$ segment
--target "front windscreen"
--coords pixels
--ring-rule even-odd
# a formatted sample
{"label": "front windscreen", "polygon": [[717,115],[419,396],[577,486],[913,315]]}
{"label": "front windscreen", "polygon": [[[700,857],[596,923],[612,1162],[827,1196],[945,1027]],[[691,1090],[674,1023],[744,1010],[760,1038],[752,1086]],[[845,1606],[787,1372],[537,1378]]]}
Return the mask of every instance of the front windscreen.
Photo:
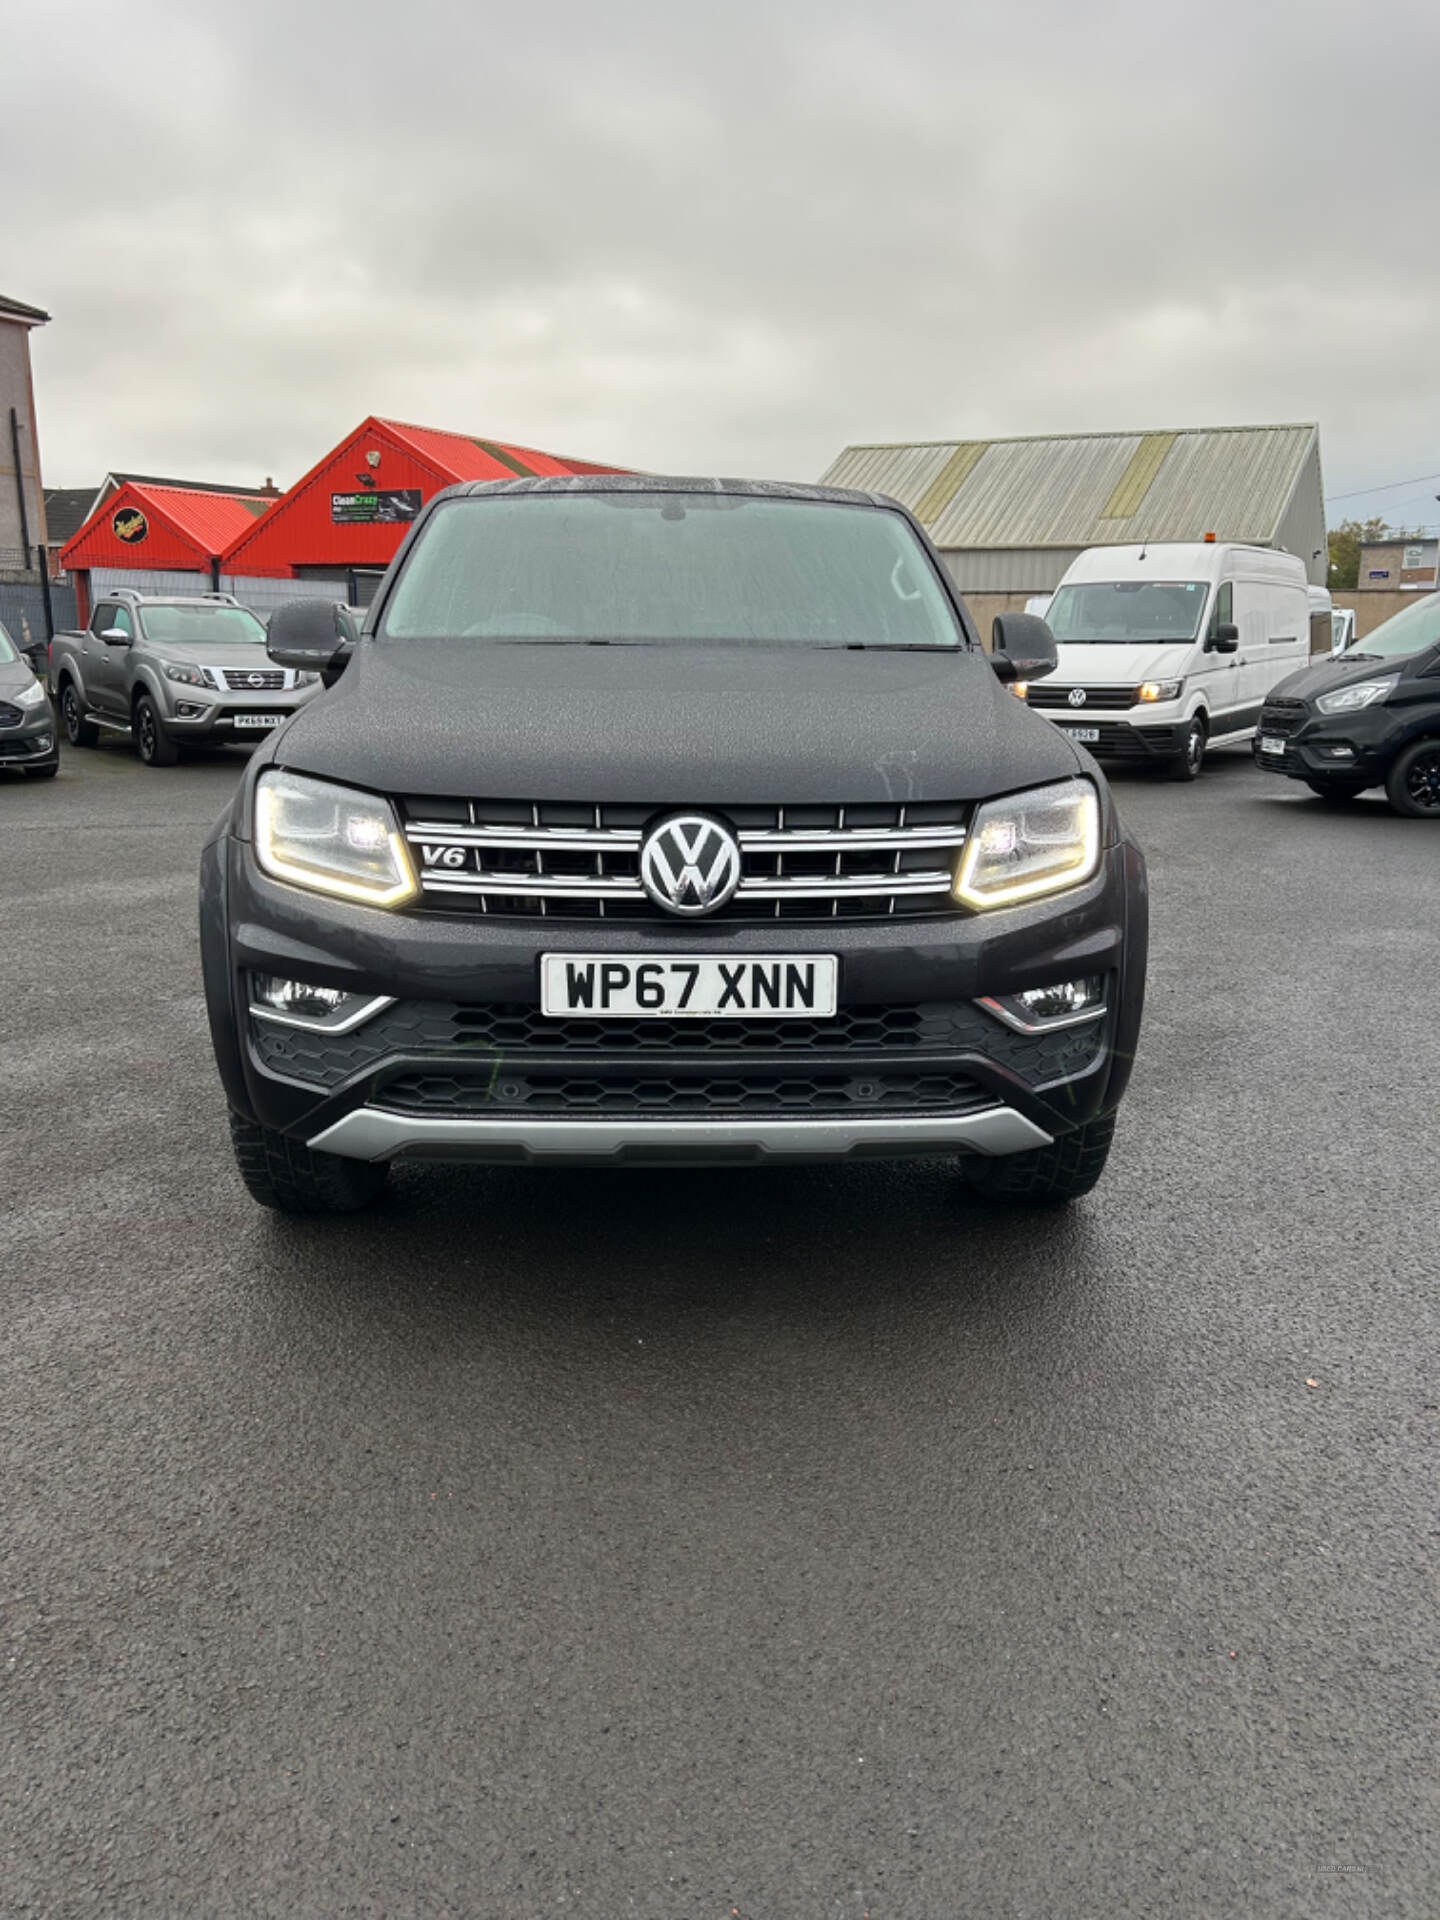
{"label": "front windscreen", "polygon": [[1393,616],[1346,650],[1345,659],[1401,657],[1422,651],[1440,641],[1440,594],[1428,596]]}
{"label": "front windscreen", "polygon": [[1208,582],[1120,581],[1063,585],[1056,591],[1046,618],[1058,643],[1118,644],[1193,640],[1198,634],[1210,587]]}
{"label": "front windscreen", "polygon": [[963,648],[967,640],[925,550],[902,515],[885,509],[733,494],[616,492],[462,497],[441,507],[416,541],[379,629],[383,638],[450,638],[513,644],[745,644],[812,647]]}
{"label": "front windscreen", "polygon": [[145,639],[164,645],[179,645],[188,649],[209,644],[265,643],[265,629],[257,618],[243,607],[154,605],[144,608],[141,616]]}
{"label": "front windscreen", "polygon": [[0,625],[0,664],[13,664],[18,660],[19,656],[4,625]]}

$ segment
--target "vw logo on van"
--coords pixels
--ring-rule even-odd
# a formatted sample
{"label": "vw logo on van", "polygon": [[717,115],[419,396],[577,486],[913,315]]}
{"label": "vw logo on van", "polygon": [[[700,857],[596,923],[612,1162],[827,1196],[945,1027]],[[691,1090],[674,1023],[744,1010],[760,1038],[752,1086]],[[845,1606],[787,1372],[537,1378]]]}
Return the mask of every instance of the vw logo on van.
{"label": "vw logo on van", "polygon": [[1086,691],[1082,686],[1070,690],[1068,697],[1068,703],[1073,707],[1082,707],[1086,702],[1087,696]]}
{"label": "vw logo on van", "polygon": [[741,879],[741,855],[738,841],[729,827],[712,816],[695,813],[672,815],[659,823],[644,839],[639,855],[640,880],[650,898],[665,911],[685,917],[700,917],[717,911],[731,899]]}

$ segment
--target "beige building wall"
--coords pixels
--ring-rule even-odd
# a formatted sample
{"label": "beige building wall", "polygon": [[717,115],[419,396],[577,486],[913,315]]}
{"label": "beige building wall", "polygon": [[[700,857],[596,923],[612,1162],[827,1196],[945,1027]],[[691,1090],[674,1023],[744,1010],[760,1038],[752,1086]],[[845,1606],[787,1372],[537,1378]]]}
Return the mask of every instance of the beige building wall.
{"label": "beige building wall", "polygon": [[33,565],[35,561],[34,549],[45,544],[44,506],[34,425],[34,405],[29,352],[29,327],[0,315],[0,567],[20,566],[21,526],[9,410],[14,407],[21,423],[21,463]]}
{"label": "beige building wall", "polygon": [[1356,636],[1361,639],[1394,614],[1415,603],[1425,595],[1409,590],[1374,591],[1335,589],[1332,593],[1332,603],[1338,609],[1354,609],[1356,616]]}

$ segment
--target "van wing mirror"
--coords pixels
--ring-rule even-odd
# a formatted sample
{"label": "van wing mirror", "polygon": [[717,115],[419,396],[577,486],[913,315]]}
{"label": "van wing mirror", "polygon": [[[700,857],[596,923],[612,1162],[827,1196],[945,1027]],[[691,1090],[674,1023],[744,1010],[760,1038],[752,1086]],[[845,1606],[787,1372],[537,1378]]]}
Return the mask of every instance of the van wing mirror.
{"label": "van wing mirror", "polygon": [[279,666],[334,675],[344,667],[360,635],[351,613],[345,603],[314,599],[303,599],[285,603],[272,613],[267,630],[266,653]]}
{"label": "van wing mirror", "polygon": [[1055,639],[1047,622],[1039,617],[1022,613],[1006,613],[995,617],[992,628],[991,664],[997,676],[1004,682],[1029,681],[1041,678],[1055,671],[1058,661]]}
{"label": "van wing mirror", "polygon": [[1222,623],[1216,627],[1207,645],[1209,650],[1232,655],[1238,650],[1239,638],[1239,627],[1232,623]]}

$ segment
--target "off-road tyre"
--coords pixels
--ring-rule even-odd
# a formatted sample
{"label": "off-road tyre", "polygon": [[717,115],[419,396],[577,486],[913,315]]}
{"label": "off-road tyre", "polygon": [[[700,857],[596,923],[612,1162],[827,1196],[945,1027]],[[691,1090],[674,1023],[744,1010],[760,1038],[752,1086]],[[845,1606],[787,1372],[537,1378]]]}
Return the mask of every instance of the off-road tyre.
{"label": "off-road tyre", "polygon": [[99,737],[99,728],[85,717],[85,711],[74,682],[67,678],[62,681],[59,700],[61,721],[67,741],[74,748],[94,748]]}
{"label": "off-road tyre", "polygon": [[179,746],[165,729],[149,695],[141,694],[135,701],[132,721],[134,742],[141,762],[148,767],[167,767],[175,765],[179,758]]}
{"label": "off-road tyre", "polygon": [[1203,719],[1197,714],[1188,727],[1184,751],[1166,761],[1164,770],[1166,779],[1182,782],[1190,782],[1198,778],[1203,768],[1209,732]]}
{"label": "off-road tyre", "polygon": [[373,1204],[382,1193],[389,1173],[387,1164],[364,1162],[313,1150],[278,1132],[251,1121],[231,1110],[229,1117],[232,1141],[239,1173],[250,1195],[262,1206],[287,1214],[313,1216],[357,1212]]}
{"label": "off-road tyre", "polygon": [[1352,781],[1322,779],[1308,779],[1304,782],[1316,796],[1328,802],[1345,803],[1354,801],[1366,788]]}
{"label": "off-road tyre", "polygon": [[1060,1205],[1089,1193],[1098,1182],[1108,1158],[1115,1128],[1115,1114],[1104,1115],[1066,1134],[1045,1147],[1000,1157],[966,1156],[960,1160],[961,1173],[972,1190],[989,1201],[1003,1204]]}
{"label": "off-road tyre", "polygon": [[1387,798],[1396,812],[1411,818],[1440,819],[1440,737],[1429,737],[1414,742],[1400,753],[1390,767],[1385,783]]}

